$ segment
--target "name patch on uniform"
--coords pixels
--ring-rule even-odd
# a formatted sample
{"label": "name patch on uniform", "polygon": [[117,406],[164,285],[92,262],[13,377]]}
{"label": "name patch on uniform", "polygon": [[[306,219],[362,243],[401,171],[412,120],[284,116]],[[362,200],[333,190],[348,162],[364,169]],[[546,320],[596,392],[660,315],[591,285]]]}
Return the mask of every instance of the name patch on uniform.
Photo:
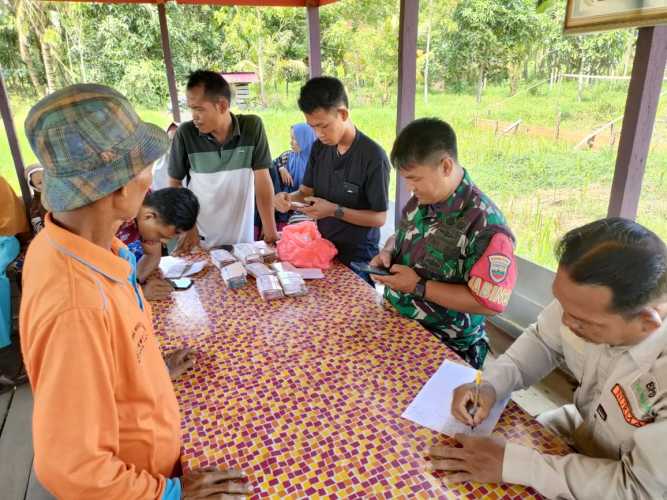
{"label": "name patch on uniform", "polygon": [[512,289],[502,287],[493,285],[485,281],[478,277],[472,277],[468,284],[471,291],[478,297],[503,306],[507,306],[512,293]]}
{"label": "name patch on uniform", "polygon": [[652,420],[642,420],[637,418],[633,413],[632,408],[628,399],[620,384],[615,384],[611,391],[619,405],[624,418],[627,423],[635,427],[640,428],[652,422]]}
{"label": "name patch on uniform", "polygon": [[602,420],[605,421],[607,420],[607,414],[604,408],[601,404],[599,404],[596,411]]}

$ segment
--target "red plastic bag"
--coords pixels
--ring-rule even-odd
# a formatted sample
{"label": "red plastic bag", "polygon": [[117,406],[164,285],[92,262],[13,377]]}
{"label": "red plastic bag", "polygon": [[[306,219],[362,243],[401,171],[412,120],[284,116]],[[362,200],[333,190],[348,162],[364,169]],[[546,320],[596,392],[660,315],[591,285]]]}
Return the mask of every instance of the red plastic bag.
{"label": "red plastic bag", "polygon": [[295,224],[290,224],[283,229],[281,238],[277,243],[278,255],[281,261],[286,261],[297,267],[310,268],[328,269],[331,265],[333,259],[337,253],[336,247],[329,241],[323,238],[319,232],[315,223],[311,221],[306,221]]}

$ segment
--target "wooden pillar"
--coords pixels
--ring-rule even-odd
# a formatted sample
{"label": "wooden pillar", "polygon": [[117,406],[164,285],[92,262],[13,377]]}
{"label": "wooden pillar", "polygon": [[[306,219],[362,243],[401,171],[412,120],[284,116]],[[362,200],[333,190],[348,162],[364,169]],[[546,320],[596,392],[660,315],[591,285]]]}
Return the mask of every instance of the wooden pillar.
{"label": "wooden pillar", "polygon": [[24,174],[25,170],[13,121],[10,108],[9,100],[1,70],[0,71],[0,112],[4,125],[10,149],[19,183],[23,200],[25,205],[28,221],[30,220],[29,213],[29,209],[32,199],[29,187]]}
{"label": "wooden pillar", "polygon": [[180,123],[181,119],[178,98],[178,92],[175,77],[169,39],[169,35],[167,22],[166,9],[164,4],[157,4],[161,34],[161,38],[163,53],[163,57],[165,65],[169,91],[172,107],[173,120]]}
{"label": "wooden pillar", "polygon": [[640,28],[623,121],[608,212],[608,216],[620,216],[632,219],[636,218],[647,157],[649,150],[667,59],[667,26]]}
{"label": "wooden pillar", "polygon": [[[397,134],[409,123],[415,119],[416,73],[417,41],[418,29],[419,0],[400,0],[400,7],[398,74],[398,92],[396,130]],[[397,227],[401,216],[401,211],[409,199],[410,195],[402,178],[397,174],[395,201],[395,222]]]}
{"label": "wooden pillar", "polygon": [[319,10],[319,6],[308,6],[307,9],[309,43],[309,64],[310,78],[316,77],[322,75],[321,55],[321,36]]}

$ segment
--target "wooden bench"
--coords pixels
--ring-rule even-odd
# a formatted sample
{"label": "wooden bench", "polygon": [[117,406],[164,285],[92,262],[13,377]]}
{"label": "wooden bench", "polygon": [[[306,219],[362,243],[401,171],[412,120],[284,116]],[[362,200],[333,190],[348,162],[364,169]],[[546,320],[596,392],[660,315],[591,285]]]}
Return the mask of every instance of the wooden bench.
{"label": "wooden bench", "polygon": [[31,429],[33,400],[29,385],[23,385],[15,390],[0,395],[0,465],[0,488],[2,500],[51,500],[55,499],[38,482],[32,467],[34,454],[33,450]]}

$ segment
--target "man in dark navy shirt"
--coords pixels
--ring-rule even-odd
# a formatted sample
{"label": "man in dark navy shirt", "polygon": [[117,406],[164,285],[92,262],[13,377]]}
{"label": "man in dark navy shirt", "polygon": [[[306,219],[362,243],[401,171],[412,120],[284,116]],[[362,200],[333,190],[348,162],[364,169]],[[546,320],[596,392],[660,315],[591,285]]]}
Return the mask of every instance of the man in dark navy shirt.
{"label": "man in dark navy shirt", "polygon": [[350,118],[347,95],[341,81],[331,77],[319,77],[309,80],[301,89],[298,104],[308,123],[314,129],[318,139],[313,146],[302,185],[293,193],[278,193],[274,199],[275,208],[282,212],[295,208],[291,202],[313,203],[308,207],[298,209],[316,220],[322,236],[334,243],[338,250],[338,259],[348,266],[350,262],[367,262],[378,253],[380,230],[386,220],[388,199],[389,163],[385,152],[380,146],[356,128]]}

